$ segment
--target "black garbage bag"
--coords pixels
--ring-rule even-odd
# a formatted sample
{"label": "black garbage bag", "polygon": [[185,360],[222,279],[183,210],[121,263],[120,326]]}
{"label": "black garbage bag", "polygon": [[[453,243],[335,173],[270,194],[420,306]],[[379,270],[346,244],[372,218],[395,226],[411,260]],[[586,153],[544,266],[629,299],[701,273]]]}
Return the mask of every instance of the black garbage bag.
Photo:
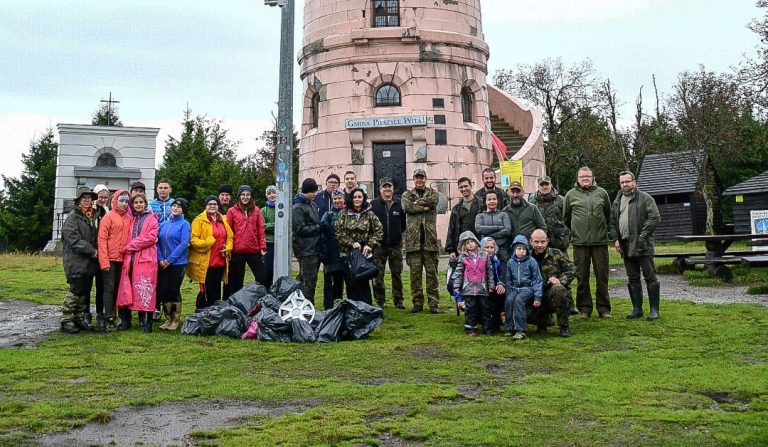
{"label": "black garbage bag", "polygon": [[295,279],[285,276],[281,276],[274,282],[269,291],[269,293],[275,297],[279,303],[283,303],[289,296],[292,293],[296,290],[301,290],[302,295],[306,297],[306,292],[302,283]]}
{"label": "black garbage bag", "polygon": [[200,331],[201,335],[214,335],[217,328],[223,317],[224,309],[230,305],[223,301],[216,301],[214,304],[204,309],[199,313]]}
{"label": "black garbage bag", "polygon": [[345,273],[347,277],[353,280],[369,280],[375,278],[379,272],[378,266],[372,256],[368,257],[364,256],[360,249],[352,249],[349,254],[345,258]]}
{"label": "black garbage bag", "polygon": [[268,308],[263,308],[254,318],[259,326],[259,330],[258,339],[268,341],[290,342],[292,330],[290,324],[283,321],[276,312]]}
{"label": "black garbage bag", "polygon": [[337,342],[341,340],[341,333],[344,325],[346,301],[343,301],[329,311],[325,311],[323,321],[316,327],[317,341],[320,342]]}
{"label": "black garbage bag", "polygon": [[248,314],[260,301],[268,292],[266,288],[261,284],[257,282],[252,282],[231,295],[227,300],[229,304],[238,308],[244,314]]}
{"label": "black garbage bag", "polygon": [[384,321],[384,314],[381,308],[372,306],[360,301],[346,300],[344,308],[345,319],[344,326],[344,330],[342,334],[342,339],[357,339],[364,338]]}
{"label": "black garbage bag", "polygon": [[311,326],[307,321],[302,318],[295,318],[290,321],[290,325],[292,329],[291,341],[296,342],[316,342],[317,337],[314,331]]}
{"label": "black garbage bag", "polygon": [[235,338],[240,338],[243,333],[248,329],[250,322],[244,313],[237,307],[231,305],[224,308],[223,309],[221,321],[215,330],[215,335],[223,335]]}
{"label": "black garbage bag", "polygon": [[320,311],[316,310],[315,313],[314,317],[311,323],[310,324],[312,328],[316,330],[318,326],[322,323],[328,311]]}
{"label": "black garbage bag", "polygon": [[186,317],[182,326],[181,333],[187,335],[201,335],[201,332],[198,314],[194,314]]}
{"label": "black garbage bag", "polygon": [[262,308],[268,308],[276,312],[278,312],[281,305],[283,301],[279,301],[276,297],[269,293],[268,293],[260,299],[260,303],[262,304]]}

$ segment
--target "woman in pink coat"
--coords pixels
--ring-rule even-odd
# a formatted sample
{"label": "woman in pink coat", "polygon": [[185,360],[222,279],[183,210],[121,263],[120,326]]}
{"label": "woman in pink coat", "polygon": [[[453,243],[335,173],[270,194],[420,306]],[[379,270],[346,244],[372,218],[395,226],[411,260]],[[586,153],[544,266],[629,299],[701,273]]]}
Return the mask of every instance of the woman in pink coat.
{"label": "woman in pink coat", "polygon": [[138,311],[140,326],[144,332],[152,332],[152,314],[155,310],[156,302],[157,273],[158,267],[156,242],[158,234],[158,224],[157,217],[149,210],[147,198],[142,192],[131,197],[130,202],[132,216],[127,244],[125,248],[117,303],[122,318],[130,324],[132,310]]}

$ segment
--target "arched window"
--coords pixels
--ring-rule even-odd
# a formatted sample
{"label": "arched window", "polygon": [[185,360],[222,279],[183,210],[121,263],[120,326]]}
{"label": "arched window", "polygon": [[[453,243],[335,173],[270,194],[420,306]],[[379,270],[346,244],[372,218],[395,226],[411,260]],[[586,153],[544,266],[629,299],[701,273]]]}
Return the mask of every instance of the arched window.
{"label": "arched window", "polygon": [[399,0],[374,0],[373,4],[374,8],[373,21],[373,27],[395,27],[399,26]]}
{"label": "arched window", "polygon": [[465,87],[461,89],[461,103],[463,119],[464,122],[473,122],[473,117],[472,110],[474,103],[473,95],[469,88]]}
{"label": "arched window", "polygon": [[400,91],[394,85],[390,84],[384,84],[376,91],[375,104],[377,106],[401,106],[401,98]]}
{"label": "arched window", "polygon": [[105,152],[98,156],[96,163],[96,166],[112,167],[116,167],[116,159],[114,155],[108,152]]}
{"label": "arched window", "polygon": [[311,128],[317,128],[319,119],[319,110],[320,98],[319,93],[314,93],[311,99]]}

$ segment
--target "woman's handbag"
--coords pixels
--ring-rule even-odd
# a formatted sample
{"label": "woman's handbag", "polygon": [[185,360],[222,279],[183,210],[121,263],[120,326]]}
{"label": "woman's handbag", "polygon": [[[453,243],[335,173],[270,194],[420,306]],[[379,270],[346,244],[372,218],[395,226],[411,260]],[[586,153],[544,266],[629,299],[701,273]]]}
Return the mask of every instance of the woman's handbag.
{"label": "woman's handbag", "polygon": [[373,257],[365,257],[360,249],[352,249],[350,253],[346,257],[344,262],[346,275],[351,280],[359,280],[363,281],[375,278],[380,271]]}

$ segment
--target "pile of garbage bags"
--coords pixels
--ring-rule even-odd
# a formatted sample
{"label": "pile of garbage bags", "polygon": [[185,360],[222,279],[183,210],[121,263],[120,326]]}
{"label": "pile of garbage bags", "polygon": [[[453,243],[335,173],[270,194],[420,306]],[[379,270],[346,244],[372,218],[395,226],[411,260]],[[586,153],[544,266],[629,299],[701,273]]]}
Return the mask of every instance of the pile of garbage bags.
{"label": "pile of garbage bags", "polygon": [[359,301],[347,300],[342,301],[333,308],[326,311],[316,311],[311,323],[303,318],[294,318],[284,322],[279,313],[280,305],[297,290],[304,294],[303,285],[298,281],[289,277],[279,277],[269,290],[256,281],[247,285],[224,301],[220,301],[185,319],[181,333],[188,335],[222,335],[238,338],[256,338],[267,341],[292,342],[334,342],[364,338],[383,322],[384,318],[382,309]]}

